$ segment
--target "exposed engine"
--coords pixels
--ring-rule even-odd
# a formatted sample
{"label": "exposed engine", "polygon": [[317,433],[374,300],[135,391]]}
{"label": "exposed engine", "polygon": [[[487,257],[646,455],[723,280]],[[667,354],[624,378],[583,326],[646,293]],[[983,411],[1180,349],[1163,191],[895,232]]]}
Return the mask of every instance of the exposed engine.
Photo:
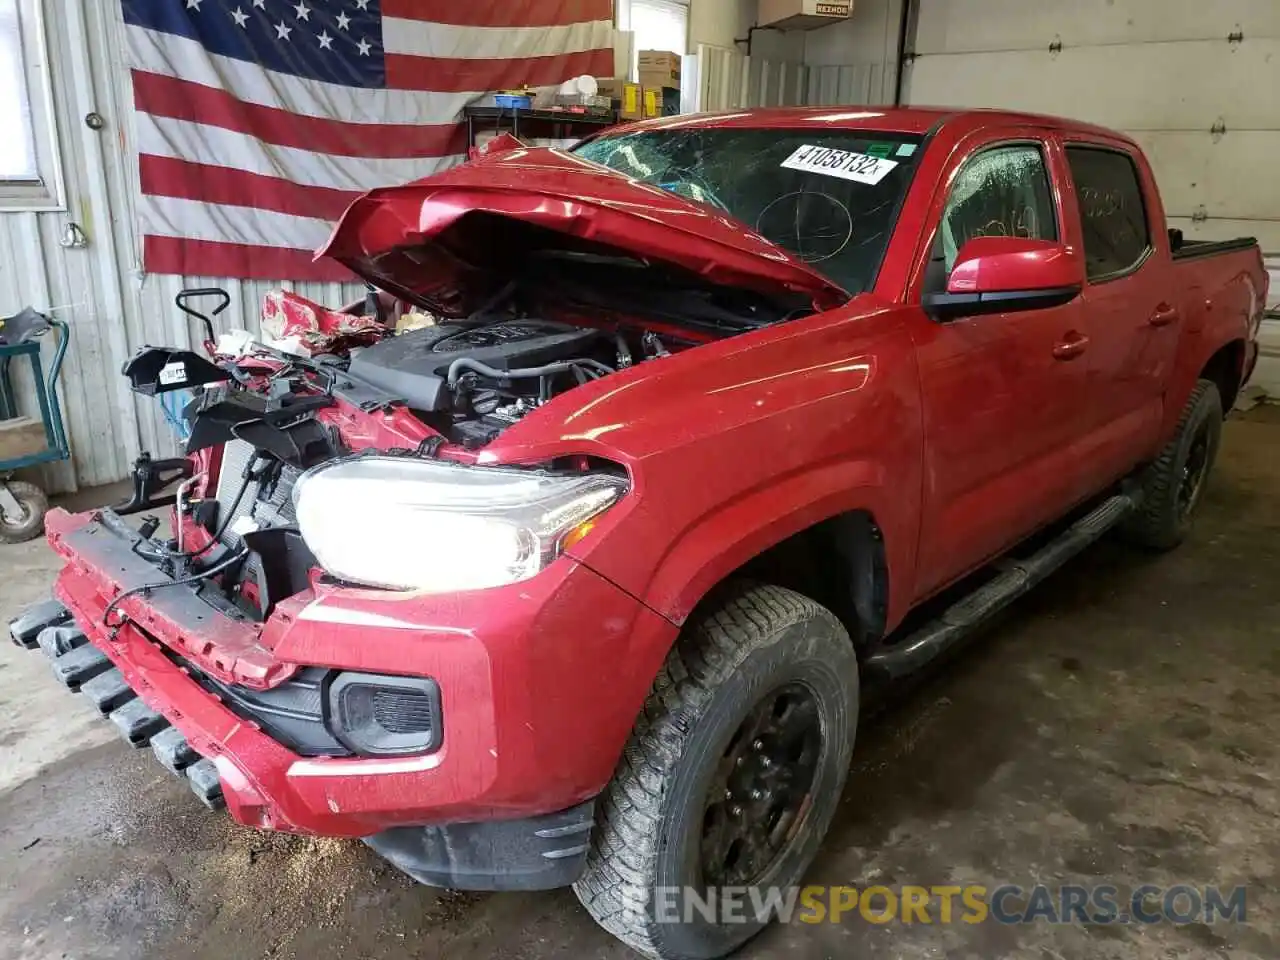
{"label": "exposed engine", "polygon": [[483,323],[444,324],[409,332],[355,352],[347,372],[355,379],[403,399],[408,406],[454,440],[475,446],[490,442],[500,431],[564,390],[616,372],[638,360],[669,352],[651,332],[629,343],[624,335],[544,320],[523,318]]}
{"label": "exposed engine", "polygon": [[[786,319],[799,309],[788,303],[658,270],[634,258],[546,249],[536,265],[470,308],[468,317],[399,332],[400,318],[386,313],[382,295],[373,287],[365,303],[333,311],[282,290],[264,308],[263,341],[243,331],[215,340],[212,317],[181,307],[205,323],[207,357],[182,347],[142,347],[123,370],[135,391],[149,397],[167,394],[184,397],[171,419],[181,429],[186,457],[154,461],[144,454],[134,466],[134,494],[118,513],[136,513],[164,502],[159,489],[184,479],[174,496],[177,523],[173,540],[154,538],[160,521],[149,517],[137,532],[120,523],[119,535],[136,540],[134,551],[169,578],[136,587],[185,586],[233,618],[263,621],[280,602],[311,587],[318,564],[296,521],[293,492],[303,472],[336,459],[378,450],[413,462],[440,457],[457,460],[457,452],[440,452],[449,442],[474,449],[486,445],[512,425],[562,394],[645,361]],[[203,289],[182,292],[179,307],[187,298],[225,292]],[[551,470],[587,469],[578,462],[547,464]],[[126,591],[103,615],[109,623]]]}
{"label": "exposed engine", "polygon": [[[263,619],[279,601],[306,588],[315,560],[296,527],[292,491],[303,470],[356,451],[324,412],[336,404],[368,413],[400,403],[452,441],[478,448],[560,393],[683,346],[685,341],[671,337],[671,349],[649,330],[610,331],[526,317],[440,324],[391,336],[362,349],[350,348],[350,356],[296,357],[259,345],[234,361],[216,364],[188,350],[146,347],[125,368],[135,390],[151,396],[169,389],[187,389],[194,396],[183,412],[189,423],[186,454],[215,450],[213,487],[193,496],[188,491],[200,480],[190,459],[181,461],[181,476],[189,477],[176,496],[180,525],[202,529],[195,546],[180,533],[172,542],[147,546],[148,557],[176,581],[205,584],[201,593],[231,616]],[[144,458],[137,470],[137,491],[126,513],[150,506],[151,464]]]}

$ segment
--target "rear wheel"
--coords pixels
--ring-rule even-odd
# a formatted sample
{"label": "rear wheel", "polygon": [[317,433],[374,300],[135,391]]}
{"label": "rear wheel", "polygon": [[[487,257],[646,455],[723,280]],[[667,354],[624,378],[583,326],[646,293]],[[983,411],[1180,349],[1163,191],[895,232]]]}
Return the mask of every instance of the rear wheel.
{"label": "rear wheel", "polygon": [[38,487],[30,483],[19,481],[9,481],[4,484],[13,501],[6,506],[7,498],[0,502],[0,543],[17,543],[34,539],[42,532],[45,515],[48,509],[48,501],[44,492]]}
{"label": "rear wheel", "polygon": [[1135,543],[1155,550],[1168,550],[1178,545],[1189,531],[1195,512],[1201,501],[1219,446],[1223,417],[1221,398],[1215,383],[1202,379],[1197,384],[1182,413],[1177,432],[1158,457],[1142,474],[1142,504],[1126,526],[1125,533]]}
{"label": "rear wheel", "polygon": [[[826,832],[839,800],[852,751],[858,708],[858,666],[848,635],[832,614],[804,596],[775,586],[735,585],[685,629],[659,675],[611,783],[601,798],[585,872],[574,888],[580,900],[602,926],[638,952],[663,960],[701,960],[726,954],[756,934],[769,920],[762,894],[743,896],[742,889],[797,885]],[[721,896],[726,888],[738,888],[736,905]]]}

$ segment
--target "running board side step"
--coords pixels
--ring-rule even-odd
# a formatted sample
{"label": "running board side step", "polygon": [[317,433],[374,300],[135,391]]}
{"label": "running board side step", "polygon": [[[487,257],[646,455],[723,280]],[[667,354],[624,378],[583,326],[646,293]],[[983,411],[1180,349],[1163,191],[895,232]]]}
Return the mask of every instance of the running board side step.
{"label": "running board side step", "polygon": [[898,642],[881,649],[864,659],[863,668],[869,677],[879,680],[896,680],[916,672],[971,633],[1019,597],[1025,594],[1131,514],[1138,506],[1137,494],[1123,493],[1111,497],[1030,557],[1010,564],[992,580],[946,610],[940,617]]}

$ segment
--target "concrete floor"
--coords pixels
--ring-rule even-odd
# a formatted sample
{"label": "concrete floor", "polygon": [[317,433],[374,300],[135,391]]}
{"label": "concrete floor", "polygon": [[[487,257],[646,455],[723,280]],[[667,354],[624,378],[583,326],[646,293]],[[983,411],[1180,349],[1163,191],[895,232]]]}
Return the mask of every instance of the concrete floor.
{"label": "concrete floor", "polygon": [[[1173,554],[1151,558],[1106,541],[1068,567],[938,675],[863,727],[844,806],[808,879],[827,884],[1070,883],[1248,885],[1249,925],[1065,926],[871,926],[856,918],[842,925],[773,927],[739,955],[746,958],[906,957],[1143,958],[1280,956],[1275,906],[1280,874],[1280,744],[1280,409],[1263,407],[1229,423],[1219,465],[1192,540]],[[149,756],[118,745],[84,703],[54,687],[42,658],[0,644],[0,957],[144,960],[547,957],[624,958],[632,955],[593,925],[568,891],[522,895],[455,894],[413,886],[358,844],[263,835],[208,813]],[[0,617],[6,618],[45,589],[55,564],[39,544],[1,548]]]}

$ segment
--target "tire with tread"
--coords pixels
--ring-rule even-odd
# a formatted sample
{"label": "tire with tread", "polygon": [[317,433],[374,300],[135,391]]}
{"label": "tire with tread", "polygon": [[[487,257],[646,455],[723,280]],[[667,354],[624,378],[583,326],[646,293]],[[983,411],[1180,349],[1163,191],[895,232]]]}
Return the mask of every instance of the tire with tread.
{"label": "tire with tread", "polygon": [[1198,380],[1183,410],[1175,434],[1156,459],[1145,468],[1140,475],[1142,498],[1139,508],[1124,526],[1124,533],[1131,542],[1149,549],[1164,551],[1174,548],[1184,539],[1190,528],[1195,509],[1185,513],[1179,509],[1179,490],[1193,442],[1200,430],[1207,429],[1208,461],[1204,483],[1211,471],[1220,441],[1223,418],[1222,401],[1217,387],[1211,380]]}
{"label": "tire with tread", "polygon": [[731,952],[764,927],[765,920],[719,925],[698,917],[688,923],[661,922],[655,907],[655,888],[698,886],[702,870],[697,864],[706,798],[714,769],[745,717],[763,699],[786,684],[801,683],[815,701],[822,734],[817,767],[799,828],[757,882],[761,887],[797,885],[826,832],[839,801],[851,756],[858,711],[857,659],[848,634],[833,614],[807,597],[782,587],[735,582],[689,621],[658,674],[610,784],[600,796],[585,871],[573,888],[579,899],[602,927],[643,955],[661,960],[702,960]]}
{"label": "tire with tread", "polygon": [[22,518],[12,518],[0,516],[0,543],[18,543],[31,540],[39,536],[43,530],[44,519],[48,509],[48,500],[43,490],[33,484],[21,481],[7,481],[6,486],[23,510]]}

